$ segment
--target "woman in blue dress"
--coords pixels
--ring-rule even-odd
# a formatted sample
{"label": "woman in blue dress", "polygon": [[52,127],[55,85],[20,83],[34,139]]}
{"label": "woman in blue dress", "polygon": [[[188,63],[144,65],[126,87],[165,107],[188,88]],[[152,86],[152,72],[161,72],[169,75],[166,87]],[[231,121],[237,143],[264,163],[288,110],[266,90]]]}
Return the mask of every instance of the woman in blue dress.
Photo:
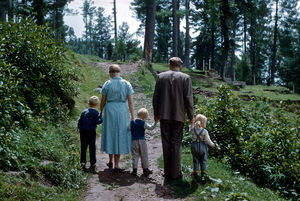
{"label": "woman in blue dress", "polygon": [[101,150],[109,155],[109,163],[107,163],[108,168],[113,168],[113,158],[114,160],[114,171],[119,172],[123,170],[119,165],[120,154],[128,154],[131,149],[131,135],[128,129],[129,121],[134,119],[134,110],[133,105],[132,96],[131,96],[134,92],[130,83],[120,77],[120,72],[121,70],[119,66],[114,64],[109,67],[109,74],[111,79],[105,82],[101,91],[102,97],[100,108],[101,112],[101,115],[103,115],[102,134],[101,139]]}

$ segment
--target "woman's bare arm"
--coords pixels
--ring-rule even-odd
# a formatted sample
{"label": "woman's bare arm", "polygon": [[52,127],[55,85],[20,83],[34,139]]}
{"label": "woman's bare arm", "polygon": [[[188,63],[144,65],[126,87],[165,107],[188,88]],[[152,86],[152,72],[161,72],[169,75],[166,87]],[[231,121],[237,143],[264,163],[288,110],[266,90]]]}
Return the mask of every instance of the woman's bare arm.
{"label": "woman's bare arm", "polygon": [[130,94],[129,96],[127,96],[128,101],[128,105],[131,116],[131,120],[134,120],[134,109],[132,97]]}
{"label": "woman's bare arm", "polygon": [[102,97],[100,106],[101,118],[103,115],[103,110],[106,103],[106,96],[102,95]]}

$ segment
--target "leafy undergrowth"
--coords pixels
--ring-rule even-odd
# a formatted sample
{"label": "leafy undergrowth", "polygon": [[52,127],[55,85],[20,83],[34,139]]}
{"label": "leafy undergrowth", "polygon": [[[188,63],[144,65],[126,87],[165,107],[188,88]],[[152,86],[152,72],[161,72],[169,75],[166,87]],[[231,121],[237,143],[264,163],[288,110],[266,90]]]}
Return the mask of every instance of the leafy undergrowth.
{"label": "leafy undergrowth", "polygon": [[[77,84],[81,87],[88,87],[85,89],[81,90],[76,99],[76,104],[70,115],[62,114],[56,120],[40,117],[32,116],[28,117],[25,127],[20,125],[16,122],[14,128],[6,132],[4,146],[1,146],[1,153],[7,153],[1,156],[1,166],[4,167],[0,173],[0,198],[6,200],[80,200],[81,192],[86,185],[87,179],[87,175],[81,171],[79,159],[80,154],[79,143],[79,135],[76,128],[78,116],[82,109],[86,107],[89,96],[94,94],[92,88],[93,82],[96,82],[96,77],[101,80],[101,71],[94,71],[80,59],[86,57],[76,55],[67,51],[64,57],[65,61],[65,66],[71,66],[75,68],[76,72],[80,77]],[[86,61],[90,61],[87,56]]]}
{"label": "leafy undergrowth", "polygon": [[[279,194],[266,188],[258,186],[250,179],[241,175],[239,172],[231,170],[231,167],[215,158],[209,157],[208,161],[207,172],[207,177],[202,177],[200,176],[196,179],[189,175],[193,169],[192,155],[189,148],[185,147],[182,151],[182,166],[184,175],[182,181],[172,181],[169,183],[171,187],[179,198],[184,198],[187,200],[232,200],[263,200],[267,201],[282,200],[286,200],[283,198],[281,198]],[[160,166],[163,167],[163,161],[160,157],[159,162]]]}
{"label": "leafy undergrowth", "polygon": [[[211,137],[216,143],[217,147],[212,154],[230,164],[245,175],[247,175],[261,185],[275,189],[279,191],[286,196],[297,199],[299,195],[298,187],[299,181],[299,148],[300,142],[298,134],[300,129],[299,118],[295,118],[296,114],[292,115],[281,108],[272,108],[269,103],[258,101],[251,101],[251,104],[245,104],[227,87],[221,86],[217,94],[216,98],[208,100],[203,99],[199,102],[195,104],[195,112],[205,114],[208,119],[208,124],[207,128],[210,133]],[[190,142],[190,135],[186,134],[184,138],[184,144],[188,145]]]}

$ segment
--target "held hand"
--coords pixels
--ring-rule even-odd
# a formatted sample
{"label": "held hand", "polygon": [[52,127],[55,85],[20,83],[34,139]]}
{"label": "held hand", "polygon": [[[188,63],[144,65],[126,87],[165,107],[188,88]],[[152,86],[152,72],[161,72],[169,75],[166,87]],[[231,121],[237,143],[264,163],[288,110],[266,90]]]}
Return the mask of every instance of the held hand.
{"label": "held hand", "polygon": [[159,117],[158,116],[154,116],[154,121],[157,122],[159,121]]}
{"label": "held hand", "polygon": [[214,148],[215,146],[214,142],[211,147]]}
{"label": "held hand", "polygon": [[195,121],[194,122],[194,118],[190,119],[190,124],[192,124],[193,125]]}
{"label": "held hand", "polygon": [[131,117],[131,121],[134,120],[134,116],[132,114]]}

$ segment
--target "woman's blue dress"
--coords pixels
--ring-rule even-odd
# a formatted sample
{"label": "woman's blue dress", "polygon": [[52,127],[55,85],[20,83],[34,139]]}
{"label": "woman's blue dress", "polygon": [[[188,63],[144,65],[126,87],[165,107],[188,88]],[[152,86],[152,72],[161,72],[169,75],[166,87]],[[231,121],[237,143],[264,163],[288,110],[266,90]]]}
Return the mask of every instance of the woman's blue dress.
{"label": "woman's blue dress", "polygon": [[102,95],[106,96],[106,102],[103,113],[102,135],[101,138],[101,151],[102,151],[108,154],[126,154],[130,153],[131,147],[131,136],[130,132],[128,128],[130,122],[129,107],[128,109],[127,98],[128,96],[134,93],[134,92],[130,83],[120,77],[114,77],[109,80],[105,82],[101,91]]}

